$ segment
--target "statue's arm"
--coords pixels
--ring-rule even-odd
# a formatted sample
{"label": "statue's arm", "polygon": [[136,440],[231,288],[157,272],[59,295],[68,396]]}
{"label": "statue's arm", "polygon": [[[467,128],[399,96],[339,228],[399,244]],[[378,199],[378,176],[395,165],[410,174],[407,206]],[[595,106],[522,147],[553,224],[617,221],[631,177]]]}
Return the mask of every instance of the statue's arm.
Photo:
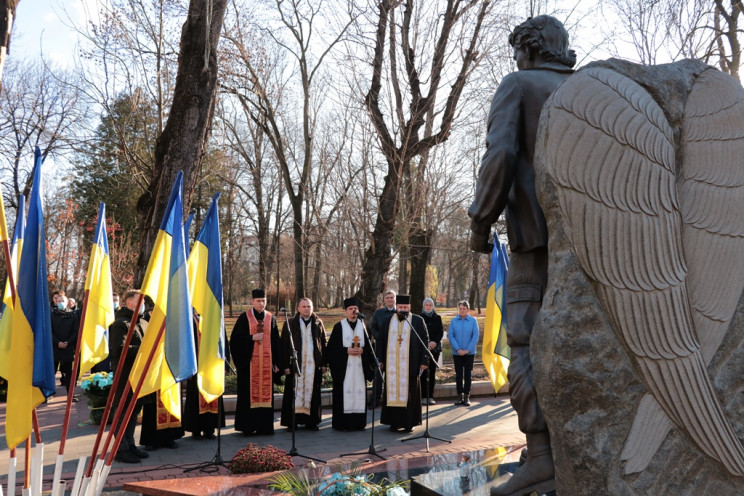
{"label": "statue's arm", "polygon": [[[469,209],[468,214],[471,219],[471,229],[474,242],[478,240],[480,244],[487,243],[492,224],[496,222],[505,208],[509,192],[516,174],[519,151],[519,136],[522,125],[521,92],[517,79],[511,75],[504,78],[499,86],[492,101],[487,130],[487,148],[481,162],[474,200]],[[478,251],[488,250],[488,246],[481,246],[474,243],[471,247]]]}

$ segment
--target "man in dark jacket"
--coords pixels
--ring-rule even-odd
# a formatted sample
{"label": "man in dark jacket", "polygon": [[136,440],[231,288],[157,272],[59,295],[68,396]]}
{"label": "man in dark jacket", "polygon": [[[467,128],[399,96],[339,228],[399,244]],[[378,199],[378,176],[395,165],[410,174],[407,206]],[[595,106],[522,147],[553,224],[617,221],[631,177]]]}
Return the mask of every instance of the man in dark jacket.
{"label": "man in dark jacket", "polygon": [[[61,374],[61,383],[69,393],[70,383],[74,389],[76,381],[73,377],[72,367],[75,353],[79,327],[79,317],[77,313],[68,308],[68,299],[64,291],[57,290],[53,294],[53,308],[51,314],[51,322],[53,345],[53,350],[55,365],[55,370],[60,370]],[[73,397],[73,401],[77,401],[77,397]]]}
{"label": "man in dark jacket", "polygon": [[[373,313],[369,327],[369,331],[374,347],[383,327],[385,321],[391,317],[396,311],[396,292],[392,290],[387,290],[384,294],[382,307],[378,309]],[[383,390],[383,378],[381,374],[375,373],[374,400],[369,408],[374,408],[379,405]]]}
{"label": "man in dark jacket", "polygon": [[[115,394],[114,405],[118,405],[121,400],[124,389],[146,331],[148,323],[142,317],[144,310],[144,303],[138,306],[141,294],[139,290],[131,290],[124,295],[124,305],[115,314],[116,319],[109,329],[109,338],[110,354],[113,370],[116,371],[120,360],[124,361],[123,366]],[[142,404],[138,401],[126,427],[115,460],[124,463],[138,463],[141,458],[146,458],[150,455],[137,447],[134,438],[137,417],[142,408]],[[137,319],[128,349],[124,350],[124,345],[132,319]],[[131,399],[132,395],[131,389],[126,398],[127,402]],[[120,428],[117,424],[116,431]]]}
{"label": "man in dark jacket", "polygon": [[[323,375],[326,371],[326,334],[323,323],[313,311],[313,302],[308,298],[301,298],[298,303],[298,313],[284,324],[281,337],[283,351],[281,368],[286,376],[281,417],[281,426],[288,426],[290,430],[298,425],[304,425],[306,429],[316,431],[321,420],[322,410],[320,389]],[[292,348],[290,341],[290,334],[295,348],[301,376],[297,377],[291,366]],[[291,417],[293,408],[295,413],[295,426],[291,426]]]}
{"label": "man in dark jacket", "polygon": [[526,434],[528,453],[527,461],[510,480],[490,492],[495,496],[513,496],[536,492],[540,494],[554,490],[555,484],[549,433],[538,403],[537,395],[531,379],[532,371],[529,346],[532,329],[540,309],[547,280],[548,252],[548,235],[546,221],[536,196],[534,164],[535,146],[541,110],[548,97],[571,75],[577,56],[568,47],[568,34],[561,22],[552,17],[543,15],[529,19],[515,28],[509,38],[518,70],[503,78],[492,100],[486,139],[487,149],[482,159],[474,200],[468,211],[471,221],[471,248],[476,251],[491,253],[492,247],[488,240],[491,227],[505,209],[510,252],[510,265],[507,278],[507,335],[512,354],[508,372],[511,402],[518,415],[520,430]]}

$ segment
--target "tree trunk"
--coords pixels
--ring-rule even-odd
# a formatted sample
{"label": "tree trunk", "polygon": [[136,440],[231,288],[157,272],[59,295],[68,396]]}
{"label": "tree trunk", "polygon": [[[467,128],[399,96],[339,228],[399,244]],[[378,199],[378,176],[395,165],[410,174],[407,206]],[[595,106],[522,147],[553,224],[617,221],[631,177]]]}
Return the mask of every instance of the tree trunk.
{"label": "tree trunk", "polygon": [[175,178],[179,170],[184,171],[184,189],[183,202],[185,211],[189,211],[197,176],[196,172],[202,158],[211,126],[217,83],[217,48],[226,8],[227,0],[191,0],[187,18],[182,29],[178,69],[170,115],[163,131],[156,141],[153,172],[148,189],[137,201],[138,221],[141,234],[141,244],[135,279],[136,283],[141,284]]}
{"label": "tree trunk", "polygon": [[425,297],[425,288],[427,268],[431,258],[431,239],[432,235],[431,231],[422,229],[417,227],[410,233],[410,252],[411,268],[410,281],[411,311],[414,313],[421,313],[423,301]]}
{"label": "tree trunk", "polygon": [[400,187],[400,163],[388,160],[388,173],[384,180],[384,185],[381,193],[378,214],[370,245],[365,254],[365,260],[362,270],[362,281],[360,289],[355,296],[359,300],[361,312],[371,316],[376,308],[377,296],[383,292],[385,285],[383,278],[388,273],[391,263],[391,253],[394,227],[397,210],[397,200]]}

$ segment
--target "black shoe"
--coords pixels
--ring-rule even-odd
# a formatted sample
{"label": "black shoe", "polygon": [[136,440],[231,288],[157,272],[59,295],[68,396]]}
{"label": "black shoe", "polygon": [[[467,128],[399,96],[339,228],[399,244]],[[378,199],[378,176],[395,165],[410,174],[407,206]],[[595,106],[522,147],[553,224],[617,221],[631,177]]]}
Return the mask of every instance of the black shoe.
{"label": "black shoe", "polygon": [[213,433],[206,433],[205,435],[204,433],[204,438],[206,438],[208,440],[212,440],[216,438],[215,434]]}
{"label": "black shoe", "polygon": [[192,436],[193,439],[198,440],[202,440],[204,438],[201,433],[193,433]]}
{"label": "black shoe", "polygon": [[471,406],[470,398],[470,394],[469,393],[465,393],[463,397],[463,399],[462,404],[465,406]]}
{"label": "black shoe", "polygon": [[319,429],[318,425],[306,425],[305,428],[306,430],[315,431],[319,431]]}
{"label": "black shoe", "polygon": [[77,403],[79,400],[78,396],[74,395],[73,394],[72,401],[73,403]]}
{"label": "black shoe", "polygon": [[115,461],[132,464],[140,462],[140,458],[130,451],[119,451],[115,456]]}
{"label": "black shoe", "polygon": [[129,451],[139,458],[141,459],[145,459],[149,457],[149,454],[145,451],[136,447],[131,447]]}
{"label": "black shoe", "polygon": [[428,405],[435,405],[436,403],[436,402],[433,397],[429,397],[431,398],[428,398]]}
{"label": "black shoe", "polygon": [[146,445],[145,448],[145,450],[149,452],[151,451],[155,451],[157,448],[153,445]]}
{"label": "black shoe", "polygon": [[172,441],[165,442],[163,445],[164,448],[172,449],[176,449],[180,446],[175,442],[177,441],[170,440]]}

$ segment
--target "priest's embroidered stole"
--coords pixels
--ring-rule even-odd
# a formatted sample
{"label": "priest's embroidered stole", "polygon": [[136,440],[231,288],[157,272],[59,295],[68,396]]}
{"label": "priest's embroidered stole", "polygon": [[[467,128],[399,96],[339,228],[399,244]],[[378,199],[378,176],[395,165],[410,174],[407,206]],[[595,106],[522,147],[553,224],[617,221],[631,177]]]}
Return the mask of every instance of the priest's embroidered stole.
{"label": "priest's embroidered stole", "polygon": [[390,321],[386,354],[386,392],[387,406],[392,407],[406,407],[408,401],[410,350],[411,329],[407,319],[401,322],[395,315]]}
{"label": "priest's embroidered stole", "polygon": [[271,344],[271,330],[272,314],[266,310],[264,319],[260,322],[255,318],[253,310],[248,310],[247,313],[249,321],[251,336],[258,333],[264,333],[264,339],[260,341],[254,341],[253,350],[250,366],[250,394],[251,408],[261,408],[272,407],[273,403],[272,361]]}
{"label": "priest's embroidered stole", "polygon": [[313,387],[315,376],[314,345],[312,333],[312,323],[306,326],[304,321],[300,317],[299,321],[300,329],[301,343],[295,342],[295,346],[301,345],[299,349],[301,377],[296,377],[295,384],[296,388],[295,413],[310,414],[310,409]]}
{"label": "priest's embroidered stole", "polygon": [[[344,409],[344,413],[366,413],[366,382],[364,376],[362,355],[347,355],[347,364],[345,376],[343,384]],[[363,326],[363,322],[358,322],[353,330],[346,319],[341,321],[342,339],[342,344],[344,348],[350,348],[356,343],[360,348],[365,346]]]}
{"label": "priest's embroidered stole", "polygon": [[[181,422],[179,418],[171,414],[165,407],[161,400],[160,391],[155,391],[156,399],[156,430],[181,426]],[[176,383],[173,387],[179,389],[177,393],[180,398],[180,384]]]}

